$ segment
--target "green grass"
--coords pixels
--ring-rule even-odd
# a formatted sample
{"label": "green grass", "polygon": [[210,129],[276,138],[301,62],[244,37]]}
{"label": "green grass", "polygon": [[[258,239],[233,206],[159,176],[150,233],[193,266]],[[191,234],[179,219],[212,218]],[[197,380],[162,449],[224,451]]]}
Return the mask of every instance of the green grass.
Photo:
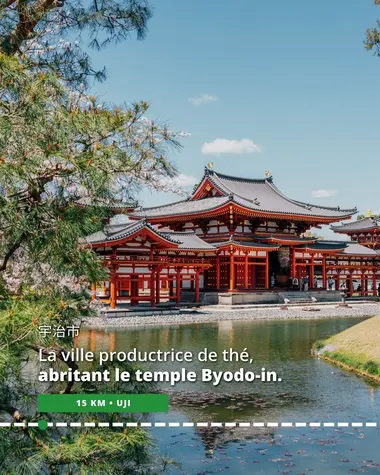
{"label": "green grass", "polygon": [[360,323],[344,331],[325,340],[320,340],[316,341],[313,348],[315,352],[323,358],[328,358],[338,363],[341,363],[351,368],[363,373],[380,378],[380,316],[376,316]]}

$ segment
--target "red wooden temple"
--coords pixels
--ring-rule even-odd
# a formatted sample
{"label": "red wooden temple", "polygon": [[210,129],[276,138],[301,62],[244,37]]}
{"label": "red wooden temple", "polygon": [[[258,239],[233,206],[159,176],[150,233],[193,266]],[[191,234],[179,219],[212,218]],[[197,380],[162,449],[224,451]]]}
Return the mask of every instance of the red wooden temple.
{"label": "red wooden temple", "polygon": [[292,278],[308,275],[310,289],[326,289],[332,285],[337,291],[344,282],[349,294],[376,295],[377,279],[380,280],[380,256],[376,250],[380,245],[380,223],[367,219],[333,227],[334,231],[351,235],[351,241],[327,241],[305,236],[307,230],[351,218],[358,210],[317,206],[288,198],[274,185],[272,177],[257,179],[233,177],[205,168],[204,175],[188,199],[162,206],[127,211],[123,221],[117,223],[114,218],[103,230],[86,238],[87,243],[101,256],[109,270],[109,281],[92,286],[93,296],[104,299],[114,309],[118,303],[126,302],[135,305],[140,302],[148,302],[153,306],[165,301],[181,302],[188,301],[199,302],[203,293],[276,291],[288,288]]}

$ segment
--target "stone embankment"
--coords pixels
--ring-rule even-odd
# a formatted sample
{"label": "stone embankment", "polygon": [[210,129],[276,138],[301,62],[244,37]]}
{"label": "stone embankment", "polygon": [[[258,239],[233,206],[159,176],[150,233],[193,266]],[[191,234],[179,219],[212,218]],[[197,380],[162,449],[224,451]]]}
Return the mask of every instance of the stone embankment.
{"label": "stone embankment", "polygon": [[87,327],[120,327],[154,325],[166,325],[217,322],[221,321],[256,320],[278,320],[311,319],[368,317],[380,315],[380,303],[350,303],[349,307],[340,307],[336,304],[293,306],[267,306],[263,305],[257,306],[253,305],[242,308],[219,306],[198,308],[193,310],[188,309],[179,313],[164,313],[156,315],[142,315],[124,316],[120,318],[107,318],[106,314],[102,317],[83,318],[82,324]]}

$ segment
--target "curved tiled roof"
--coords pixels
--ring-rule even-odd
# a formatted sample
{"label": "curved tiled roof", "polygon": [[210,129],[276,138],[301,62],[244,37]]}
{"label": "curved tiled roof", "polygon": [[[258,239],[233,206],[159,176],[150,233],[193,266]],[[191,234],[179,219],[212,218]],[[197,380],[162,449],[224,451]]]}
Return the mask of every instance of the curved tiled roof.
{"label": "curved tiled roof", "polygon": [[86,237],[85,237],[83,241],[89,244],[93,244],[110,243],[118,241],[131,235],[145,228],[149,229],[151,231],[167,241],[177,245],[181,242],[178,240],[172,239],[170,235],[166,236],[144,220],[138,221],[132,221],[129,223],[124,223],[109,225],[105,226],[103,230],[95,233]]}
{"label": "curved tiled roof", "polygon": [[357,243],[348,242],[346,247],[342,253],[342,254],[349,255],[361,256],[376,257],[378,256],[378,253],[374,250],[367,247],[359,244]]}
{"label": "curved tiled roof", "polygon": [[175,249],[200,250],[215,250],[214,246],[204,241],[192,232],[174,232],[160,231],[144,219],[137,221],[133,221],[125,223],[106,225],[103,230],[86,237],[83,241],[89,244],[111,244],[124,238],[134,234],[142,229],[146,228],[170,243],[173,243]]}
{"label": "curved tiled roof", "polygon": [[286,241],[284,242],[290,242],[303,244],[303,243],[307,244],[308,243],[313,243],[318,239],[316,238],[301,237],[292,235],[287,236],[265,235],[267,236],[254,235],[253,238],[263,242],[268,241],[276,241],[279,243]]}
{"label": "curved tiled roof", "polygon": [[377,228],[380,229],[380,220],[373,217],[366,217],[359,220],[346,223],[342,223],[338,225],[331,226],[331,229],[337,232],[344,232],[342,233],[351,232],[355,232],[366,231]]}
{"label": "curved tiled roof", "polygon": [[165,232],[161,231],[160,234],[163,236],[168,236],[172,240],[179,241],[180,243],[177,249],[200,250],[215,250],[215,247],[211,244],[206,242],[199,237],[193,232]]}
{"label": "curved tiled roof", "polygon": [[203,211],[210,211],[219,207],[229,202],[229,197],[214,197],[210,198],[205,198],[201,200],[193,201],[185,200],[165,205],[155,207],[145,208],[142,210],[131,214],[130,216],[143,217],[174,216],[184,214],[197,214]]}
{"label": "curved tiled roof", "polygon": [[259,211],[310,216],[321,217],[328,217],[340,219],[344,217],[349,217],[357,212],[357,208],[349,209],[340,209],[340,207],[324,207],[303,202],[291,199],[284,195],[273,183],[272,176],[265,179],[253,179],[236,177],[218,173],[209,169],[205,175],[218,189],[222,190],[226,193],[234,195],[234,200],[246,207],[255,209]]}
{"label": "curved tiled roof", "polygon": [[[273,184],[271,177],[264,179],[251,179],[235,177],[218,173],[207,169],[203,178],[197,188],[189,199],[161,206],[147,208],[134,212],[130,216],[152,218],[188,215],[197,215],[203,212],[215,210],[230,202],[250,210],[265,213],[302,216],[326,219],[337,220],[349,218],[358,211],[355,209],[343,209],[313,205],[288,198]],[[198,199],[194,198],[198,190],[207,178],[224,196],[217,196]]]}
{"label": "curved tiled roof", "polygon": [[306,249],[316,251],[338,251],[343,250],[347,247],[347,243],[344,241],[329,241],[319,240],[319,241],[308,243],[303,244],[305,245],[297,246],[297,249]]}
{"label": "curved tiled roof", "polygon": [[256,248],[269,249],[277,250],[279,246],[274,244],[269,244],[257,242],[247,241],[238,241],[234,239],[230,239],[230,240],[213,243],[213,247],[214,246],[218,248],[232,244],[234,244],[240,246]]}
{"label": "curved tiled roof", "polygon": [[374,250],[360,244],[348,241],[318,241],[314,243],[307,245],[296,247],[299,249],[307,249],[317,251],[338,251],[338,255],[346,255],[367,257],[377,257],[378,253]]}

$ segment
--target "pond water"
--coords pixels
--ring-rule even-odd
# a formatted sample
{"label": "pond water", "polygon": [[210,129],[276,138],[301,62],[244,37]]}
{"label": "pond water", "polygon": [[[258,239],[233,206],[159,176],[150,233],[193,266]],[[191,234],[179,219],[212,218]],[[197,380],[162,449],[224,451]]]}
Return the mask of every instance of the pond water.
{"label": "pond water", "polygon": [[[326,320],[240,321],[155,327],[150,326],[120,330],[82,330],[79,344],[94,351],[103,350],[127,351],[135,347],[139,350],[168,350],[172,348],[191,351],[196,354],[205,348],[219,353],[230,348],[240,351],[247,349],[254,359],[254,364],[236,362],[188,363],[188,370],[200,371],[204,366],[217,371],[235,371],[240,368],[259,370],[263,367],[277,372],[282,382],[222,383],[218,387],[206,382],[182,383],[174,388],[163,384],[162,389],[169,392],[171,404],[169,414],[156,414],[151,420],[169,422],[378,422],[380,410],[380,388],[372,383],[315,358],[310,352],[313,341],[339,332],[357,323],[360,319],[339,319]],[[172,473],[203,474],[221,473],[238,474],[309,474],[380,473],[380,428],[308,428],[196,428],[166,428],[151,429],[161,454],[175,459],[181,467],[172,469]],[[182,363],[151,364],[149,369],[172,370],[182,368]]]}

